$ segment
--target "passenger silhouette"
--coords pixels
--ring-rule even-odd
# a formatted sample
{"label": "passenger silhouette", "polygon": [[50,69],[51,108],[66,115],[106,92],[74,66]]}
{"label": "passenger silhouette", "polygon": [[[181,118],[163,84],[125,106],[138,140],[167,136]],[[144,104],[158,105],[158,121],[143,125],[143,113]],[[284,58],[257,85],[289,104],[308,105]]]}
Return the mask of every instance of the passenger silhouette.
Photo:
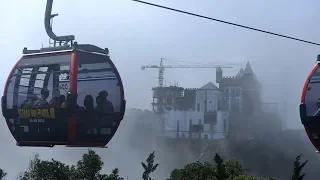
{"label": "passenger silhouette", "polygon": [[98,95],[96,98],[96,102],[97,106],[96,105],[95,110],[100,111],[102,111],[102,103],[100,99],[102,98]]}
{"label": "passenger silhouette", "polygon": [[23,108],[24,106],[28,101],[28,99],[24,100],[20,106],[20,108]]}
{"label": "passenger silhouette", "polygon": [[60,95],[60,106],[61,108],[62,104],[66,102],[66,97],[64,95]]}
{"label": "passenger silhouette", "polygon": [[[66,97],[64,102],[61,104],[61,108],[67,108],[68,94],[71,92],[67,92],[67,97]],[[80,107],[77,102],[76,104],[76,106],[79,110]]]}
{"label": "passenger silhouette", "polygon": [[96,97],[97,105],[96,110],[106,113],[113,113],[114,111],[113,105],[111,101],[108,100],[108,92],[104,90],[100,92],[97,98]]}
{"label": "passenger silhouette", "polygon": [[60,108],[60,91],[58,90],[55,91],[54,92],[53,90],[52,99],[49,103],[49,107],[54,108]]}
{"label": "passenger silhouette", "polygon": [[67,102],[65,101],[61,104],[61,108],[67,108]]}
{"label": "passenger silhouette", "polygon": [[67,96],[63,96],[65,97],[65,101],[63,103],[62,101],[61,108],[67,108],[67,99],[69,91],[68,93],[67,91]]}
{"label": "passenger silhouette", "polygon": [[85,95],[84,102],[84,107],[88,110],[93,110],[94,108],[94,101],[92,96],[91,95],[87,95],[86,97]]}
{"label": "passenger silhouette", "polygon": [[37,100],[34,105],[34,108],[49,108],[49,104],[46,99],[48,98],[49,94],[49,90],[45,88],[44,87],[41,91],[41,95],[40,99]]}
{"label": "passenger silhouette", "polygon": [[96,107],[96,111],[98,112],[96,116],[98,125],[99,125],[99,128],[97,128],[98,132],[96,133],[100,134],[102,129],[106,127],[107,126],[109,126],[112,121],[112,116],[110,120],[110,116],[103,113],[113,113],[114,111],[114,110],[112,102],[108,100],[108,92],[104,90],[100,92],[96,99],[97,106]]}
{"label": "passenger silhouette", "polygon": [[27,98],[27,101],[26,99],[24,103],[23,103],[21,108],[30,109],[34,107],[34,104],[38,99],[37,95],[33,94],[31,96]]}
{"label": "passenger silhouette", "polygon": [[87,129],[87,133],[90,134],[93,132],[95,134],[100,131],[96,129],[98,128],[99,130],[97,119],[96,121],[96,117],[94,109],[94,100],[92,96],[90,95],[86,95],[84,99],[84,106],[86,110],[85,117],[85,121]]}
{"label": "passenger silhouette", "polygon": [[[34,104],[34,108],[49,108],[49,104],[46,99],[48,98],[49,94],[49,90],[45,88],[42,88],[41,93],[41,97],[37,100],[36,100]],[[46,126],[48,125],[41,123],[35,123],[34,126],[34,130],[40,132],[40,133],[42,132],[46,133],[51,131],[51,128],[49,127]]]}

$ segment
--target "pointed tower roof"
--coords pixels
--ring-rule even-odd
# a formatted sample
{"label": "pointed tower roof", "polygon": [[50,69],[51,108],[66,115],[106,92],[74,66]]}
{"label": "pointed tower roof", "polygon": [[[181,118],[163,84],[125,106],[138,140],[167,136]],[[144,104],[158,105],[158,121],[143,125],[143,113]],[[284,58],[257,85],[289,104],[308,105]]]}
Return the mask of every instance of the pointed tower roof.
{"label": "pointed tower roof", "polygon": [[244,75],[244,71],[242,67],[237,74],[236,77],[242,77]]}
{"label": "pointed tower roof", "polygon": [[208,83],[199,89],[209,89],[213,90],[214,89],[218,89],[218,87],[211,82]]}
{"label": "pointed tower roof", "polygon": [[220,66],[215,70],[218,72],[222,72],[222,70]]}
{"label": "pointed tower roof", "polygon": [[250,61],[248,61],[244,70],[244,74],[254,74],[254,73],[249,62]]}

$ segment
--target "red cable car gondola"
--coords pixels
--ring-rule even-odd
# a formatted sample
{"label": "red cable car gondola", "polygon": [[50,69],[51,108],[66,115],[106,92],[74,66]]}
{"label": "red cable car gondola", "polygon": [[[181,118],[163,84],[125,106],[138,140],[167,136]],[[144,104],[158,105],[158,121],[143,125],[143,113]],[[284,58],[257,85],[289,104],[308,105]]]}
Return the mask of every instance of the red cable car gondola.
{"label": "red cable car gondola", "polygon": [[46,30],[50,38],[60,45],[38,50],[28,50],[24,48],[22,57],[15,65],[10,73],[4,89],[4,93],[2,99],[2,111],[11,132],[16,141],[18,146],[36,146],[51,147],[58,145],[92,147],[104,147],[111,139],[115,133],[124,115],[126,102],[124,98],[124,91],[120,75],[110,58],[108,49],[102,49],[96,46],[87,44],[78,44],[74,41],[74,36],[56,36],[52,31],[50,24],[50,19],[55,15],[51,15],[52,4],[52,0],[48,0],[46,9],[45,22]]}
{"label": "red cable car gondola", "polygon": [[304,86],[302,91],[300,109],[300,115],[301,121],[310,140],[315,148],[320,152],[320,98],[319,91],[320,93],[320,55],[318,55],[317,61],[316,63],[309,74],[306,81],[305,80]]}

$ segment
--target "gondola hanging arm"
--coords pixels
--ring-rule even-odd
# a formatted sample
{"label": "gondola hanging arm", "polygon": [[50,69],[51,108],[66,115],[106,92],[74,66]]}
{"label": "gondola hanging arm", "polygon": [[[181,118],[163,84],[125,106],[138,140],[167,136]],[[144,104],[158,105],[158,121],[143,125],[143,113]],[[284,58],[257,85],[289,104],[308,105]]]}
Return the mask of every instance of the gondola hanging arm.
{"label": "gondola hanging arm", "polygon": [[52,11],[53,0],[47,0],[46,8],[45,13],[44,23],[47,34],[53,41],[54,39],[54,46],[56,45],[56,41],[57,43],[58,41],[60,46],[64,41],[64,45],[68,44],[70,41],[72,47],[73,44],[73,40],[75,40],[75,36],[74,35],[58,36],[53,32],[52,27],[50,22],[52,18],[59,15],[57,14],[52,14],[51,15]]}

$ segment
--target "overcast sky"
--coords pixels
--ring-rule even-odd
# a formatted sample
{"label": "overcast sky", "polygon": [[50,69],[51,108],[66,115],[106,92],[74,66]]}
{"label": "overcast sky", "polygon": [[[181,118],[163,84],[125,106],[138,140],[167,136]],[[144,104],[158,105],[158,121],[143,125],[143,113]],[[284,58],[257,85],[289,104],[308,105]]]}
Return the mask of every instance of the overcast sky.
{"label": "overcast sky", "polygon": [[[301,128],[298,109],[300,95],[303,83],[308,72],[315,62],[320,47],[247,30],[232,26],[169,11],[126,0],[94,0],[90,1],[62,0],[55,0],[53,7],[53,13],[60,13],[55,19],[53,25],[54,32],[58,35],[74,34],[78,43],[89,43],[109,48],[111,57],[121,74],[124,84],[128,108],[149,108],[152,100],[151,87],[157,85],[157,69],[141,70],[141,65],[158,64],[161,57],[171,59],[196,63],[212,63],[221,62],[226,63],[251,61],[253,70],[264,85],[264,97],[266,102],[278,102],[279,112],[284,110],[284,101],[287,101],[288,126],[292,128]],[[311,41],[320,42],[320,17],[318,13],[320,2],[315,0],[302,1],[294,0],[276,0],[262,1],[244,0],[240,1],[196,0],[148,0],[148,1],[216,18],[304,39]],[[5,81],[10,70],[21,55],[23,47],[35,49],[48,45],[48,38],[45,32],[43,20],[46,0],[24,1],[20,0],[0,1],[0,54],[2,55],[0,77],[2,84],[0,88],[3,89]],[[0,167],[7,167],[10,163],[10,169],[4,168],[10,173],[20,171],[27,166],[27,160],[32,152],[38,149],[16,148],[3,120],[1,134],[5,146],[1,156]],[[215,81],[215,69],[166,69],[165,74],[166,84],[177,82],[184,87],[200,87],[210,81]],[[60,158],[69,150],[55,148],[48,150],[39,150],[43,156]],[[233,70],[226,70],[225,74],[230,76],[236,74],[240,67],[236,66]],[[118,154],[115,146],[107,150]],[[116,141],[116,135],[111,144]],[[14,157],[9,156],[14,153]]]}

